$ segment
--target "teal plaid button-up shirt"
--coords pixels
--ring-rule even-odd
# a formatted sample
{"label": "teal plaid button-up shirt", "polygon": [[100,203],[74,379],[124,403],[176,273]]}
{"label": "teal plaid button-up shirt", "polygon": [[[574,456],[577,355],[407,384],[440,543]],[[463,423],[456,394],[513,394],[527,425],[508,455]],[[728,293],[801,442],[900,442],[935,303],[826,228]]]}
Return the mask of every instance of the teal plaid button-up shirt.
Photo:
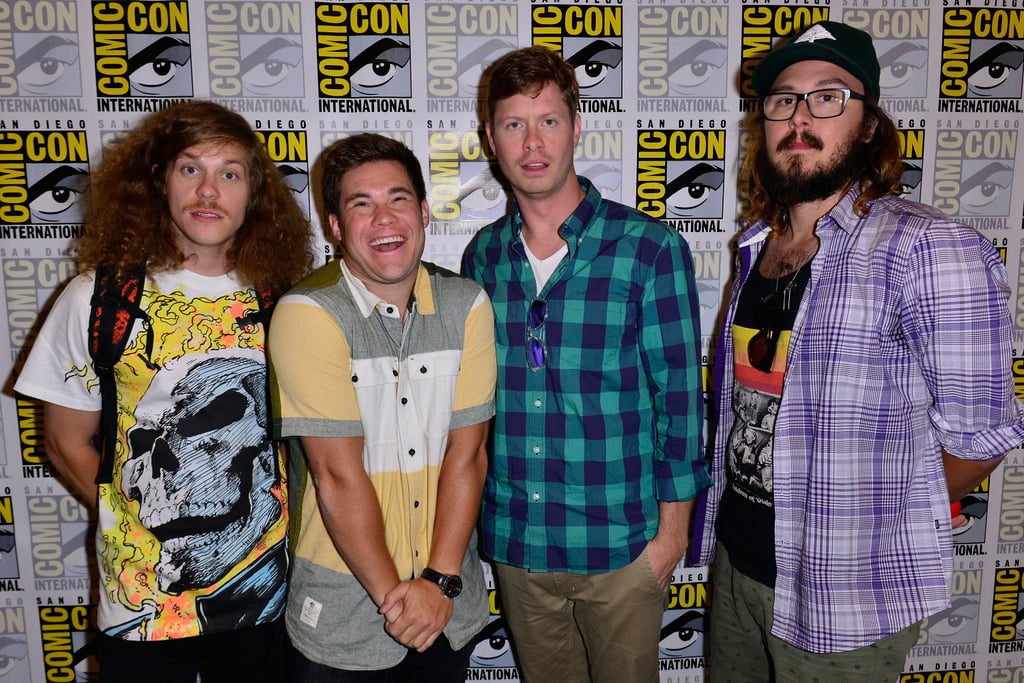
{"label": "teal plaid button-up shirt", "polygon": [[[621,568],[637,558],[658,527],[658,501],[686,501],[711,484],[702,452],[703,399],[701,389],[699,314],[692,259],[687,244],[675,231],[631,208],[602,198],[587,179],[579,178],[587,196],[559,230],[569,250],[539,295],[521,237],[522,220],[519,211],[481,230],[466,250],[463,272],[483,285],[495,308],[498,381],[494,438],[482,508],[484,551],[491,559],[536,571],[605,572]],[[527,363],[528,308],[536,297],[548,302],[542,336],[546,345],[546,364],[532,371]]]}

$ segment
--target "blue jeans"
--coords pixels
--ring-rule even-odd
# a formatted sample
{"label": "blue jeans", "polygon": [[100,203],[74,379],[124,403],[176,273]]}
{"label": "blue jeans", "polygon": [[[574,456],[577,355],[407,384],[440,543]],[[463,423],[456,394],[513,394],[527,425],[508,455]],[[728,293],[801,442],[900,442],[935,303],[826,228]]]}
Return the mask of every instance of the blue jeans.
{"label": "blue jeans", "polygon": [[289,682],[294,683],[464,683],[475,642],[471,641],[459,651],[453,651],[446,637],[442,634],[429,649],[421,653],[411,649],[400,664],[388,669],[356,671],[338,669],[311,661],[289,644]]}

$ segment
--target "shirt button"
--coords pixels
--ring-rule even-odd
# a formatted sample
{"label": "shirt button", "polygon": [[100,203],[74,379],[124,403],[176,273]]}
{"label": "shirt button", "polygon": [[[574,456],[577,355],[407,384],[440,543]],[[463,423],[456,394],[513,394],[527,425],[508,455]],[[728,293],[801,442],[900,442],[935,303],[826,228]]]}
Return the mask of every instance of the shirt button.
{"label": "shirt button", "polygon": [[534,446],[533,449],[533,453],[535,454],[539,454],[541,449],[540,448],[539,446]]}
{"label": "shirt button", "polygon": [[418,501],[414,501],[414,508],[418,508],[420,504],[420,502]]}
{"label": "shirt button", "polygon": [[414,450],[416,449],[409,449],[408,453],[410,456],[414,456],[416,451]]}
{"label": "shirt button", "polygon": [[401,400],[401,404],[404,405],[405,405],[408,403],[408,399],[403,397]]}
{"label": "shirt button", "polygon": [[394,308],[390,306],[389,306],[385,308],[387,314],[392,315],[394,314]]}
{"label": "shirt button", "polygon": [[539,501],[540,499],[540,494],[535,492],[532,497],[534,501]]}
{"label": "shirt button", "polygon": [[539,408],[540,406],[541,408],[542,403],[540,399],[538,399],[534,401],[534,406]]}
{"label": "shirt button", "polygon": [[425,366],[421,366],[420,370],[419,370],[421,374],[425,374],[427,373],[427,369]]}

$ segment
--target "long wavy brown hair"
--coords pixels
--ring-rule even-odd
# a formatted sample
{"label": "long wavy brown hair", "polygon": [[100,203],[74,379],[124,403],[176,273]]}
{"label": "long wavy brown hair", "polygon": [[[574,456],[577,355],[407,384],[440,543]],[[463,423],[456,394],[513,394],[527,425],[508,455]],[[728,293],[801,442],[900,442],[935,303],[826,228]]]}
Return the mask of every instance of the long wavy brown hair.
{"label": "long wavy brown hair", "polygon": [[[860,194],[853,207],[857,215],[864,215],[868,202],[889,195],[899,195],[904,192],[901,180],[903,170],[901,144],[897,128],[889,116],[872,101],[864,100],[865,120],[877,122],[872,139],[866,143],[866,164],[859,181]],[[766,191],[761,179],[759,163],[766,156],[763,119],[758,116],[748,128],[750,134],[746,155],[741,163],[739,186],[740,203],[739,222],[742,229],[748,228],[759,220],[765,220],[772,228],[774,234],[780,234],[788,225],[788,207],[780,204]]]}
{"label": "long wavy brown hair", "polygon": [[226,255],[240,282],[258,289],[270,288],[279,291],[294,283],[312,268],[313,259],[310,224],[280,173],[245,118],[211,101],[191,100],[171,106],[149,116],[108,148],[91,176],[86,196],[86,228],[77,242],[78,266],[84,272],[105,264],[123,274],[128,267],[145,259],[148,273],[179,268],[187,257],[176,245],[165,179],[169,168],[183,151],[194,145],[236,143],[246,152],[249,175],[249,196],[244,220]]}

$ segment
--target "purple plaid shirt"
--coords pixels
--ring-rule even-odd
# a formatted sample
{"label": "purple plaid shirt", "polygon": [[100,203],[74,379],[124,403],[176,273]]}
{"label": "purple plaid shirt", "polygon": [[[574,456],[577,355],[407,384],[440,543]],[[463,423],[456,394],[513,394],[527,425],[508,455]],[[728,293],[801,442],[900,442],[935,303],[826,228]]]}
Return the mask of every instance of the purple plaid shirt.
{"label": "purple plaid shirt", "polygon": [[[889,196],[874,202],[863,219],[852,211],[856,188],[816,223],[821,246],[812,263],[812,277],[797,313],[774,440],[774,485],[777,574],[772,634],[794,645],[813,652],[841,652],[871,644],[949,606],[952,557],[949,504],[940,449],[970,461],[999,457],[1024,442],[1024,407],[1014,396],[1011,372],[1012,355],[1007,273],[996,249],[975,231],[926,206]],[[769,231],[759,222],[739,238],[739,267],[715,357],[715,406],[718,418],[712,468],[715,484],[698,506],[693,546],[699,564],[709,564],[714,554],[716,513],[726,479],[724,459],[732,421],[733,345],[731,330],[739,292]]]}

